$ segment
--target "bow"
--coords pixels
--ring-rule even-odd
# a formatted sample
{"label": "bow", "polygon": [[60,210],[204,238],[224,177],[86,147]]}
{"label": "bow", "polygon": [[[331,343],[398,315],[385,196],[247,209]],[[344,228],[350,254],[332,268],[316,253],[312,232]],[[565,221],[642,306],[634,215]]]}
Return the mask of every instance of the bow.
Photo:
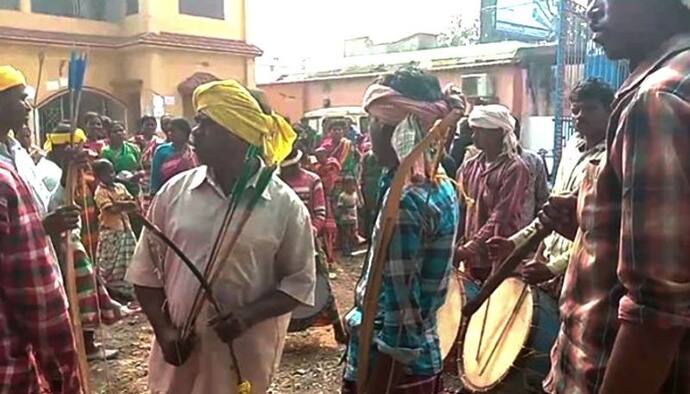
{"label": "bow", "polygon": [[[138,212],[134,214],[142,221],[143,226],[170,248],[182,261],[192,273],[199,282],[202,288],[205,292],[205,296],[209,301],[218,315],[222,315],[222,310],[219,303],[214,295],[210,284],[196,266],[173,241],[164,234],[155,224],[151,222]],[[251,390],[249,382],[242,379],[237,360],[232,344],[228,344],[233,365],[238,378],[238,394],[249,394]]]}
{"label": "bow", "polygon": [[454,126],[458,116],[457,110],[453,110],[432,128],[429,132],[400,163],[388,190],[387,197],[381,211],[381,235],[373,248],[373,258],[364,296],[362,321],[359,331],[359,341],[357,376],[357,393],[367,393],[367,383],[369,375],[369,353],[373,337],[374,321],[377,313],[379,293],[381,289],[383,269],[386,261],[388,247],[391,242],[398,214],[403,189],[406,184],[407,178],[417,160],[426,153],[433,145],[441,145],[437,151],[433,166],[430,170],[430,179],[434,180],[448,131]]}

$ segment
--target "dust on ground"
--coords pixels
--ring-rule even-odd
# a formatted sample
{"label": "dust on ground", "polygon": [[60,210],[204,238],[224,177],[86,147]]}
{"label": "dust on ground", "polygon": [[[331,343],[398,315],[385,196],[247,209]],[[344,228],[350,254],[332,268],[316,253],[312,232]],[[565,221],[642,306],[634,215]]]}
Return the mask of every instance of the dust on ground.
{"label": "dust on ground", "polygon": [[[288,335],[280,367],[270,391],[271,394],[303,393],[307,394],[340,393],[342,370],[341,360],[344,350],[344,346],[336,344],[331,327],[319,327]],[[117,360],[91,363],[92,390],[96,393],[113,394],[140,394],[148,392],[147,381],[147,360],[151,343],[152,331],[144,315],[137,314],[110,327],[103,328],[97,333],[99,341],[107,347],[121,350]],[[351,308],[353,301],[353,291],[361,271],[363,257],[342,259],[335,279],[330,282],[342,316]],[[457,379],[447,374],[445,381],[446,387],[454,392],[458,385]]]}

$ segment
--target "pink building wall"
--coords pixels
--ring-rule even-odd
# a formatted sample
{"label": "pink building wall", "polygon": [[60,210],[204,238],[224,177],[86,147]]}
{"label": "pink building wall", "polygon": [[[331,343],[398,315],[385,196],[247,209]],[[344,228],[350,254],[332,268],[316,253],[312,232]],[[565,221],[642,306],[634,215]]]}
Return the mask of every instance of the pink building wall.
{"label": "pink building wall", "polygon": [[[288,117],[294,122],[298,121],[305,112],[322,108],[325,99],[329,99],[332,107],[349,106],[359,106],[364,92],[375,77],[359,77],[357,78],[348,78],[286,83],[275,83],[259,85],[260,89],[264,90],[271,104],[276,111]],[[524,83],[524,71],[517,65],[504,65],[483,68],[446,70],[433,72],[438,76],[442,86],[451,83],[460,85],[462,74],[490,73],[493,77],[495,95],[501,104],[508,106],[516,114],[522,115],[527,94]]]}

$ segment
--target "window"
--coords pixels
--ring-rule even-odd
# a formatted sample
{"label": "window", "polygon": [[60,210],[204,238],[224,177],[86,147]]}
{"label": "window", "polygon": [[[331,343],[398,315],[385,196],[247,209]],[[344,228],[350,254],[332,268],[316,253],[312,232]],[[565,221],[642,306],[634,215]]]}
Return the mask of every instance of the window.
{"label": "window", "polygon": [[471,75],[463,76],[461,79],[462,90],[466,96],[471,97],[489,97],[493,95],[493,87],[490,79],[487,74],[479,74],[475,75]]}
{"label": "window", "polygon": [[219,19],[225,19],[224,14],[224,0],[179,0],[179,12],[182,14]]}
{"label": "window", "polygon": [[97,20],[106,20],[106,2],[102,0],[31,0],[32,12],[61,16],[73,17]]}
{"label": "window", "polygon": [[0,9],[18,10],[19,8],[19,0],[0,0]]}
{"label": "window", "polygon": [[138,13],[139,11],[139,1],[137,0],[127,0],[126,5],[126,15],[133,15]]}

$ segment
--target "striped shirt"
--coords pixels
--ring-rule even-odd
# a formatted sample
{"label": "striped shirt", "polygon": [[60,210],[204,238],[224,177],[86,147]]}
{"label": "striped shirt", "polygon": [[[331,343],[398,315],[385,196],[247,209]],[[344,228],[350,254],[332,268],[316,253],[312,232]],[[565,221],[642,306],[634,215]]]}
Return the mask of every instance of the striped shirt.
{"label": "striped shirt", "polygon": [[[552,374],[545,384],[550,391],[561,393],[596,393],[601,387],[620,321],[665,327],[690,327],[690,265],[687,260],[690,246],[690,120],[690,35],[680,35],[671,39],[637,68],[618,92],[607,135],[607,160],[591,165],[580,190],[578,216],[580,227],[566,275],[561,300],[561,331],[552,353]],[[690,334],[686,334],[680,349],[665,393],[688,392],[690,388]]]}
{"label": "striped shirt", "polygon": [[[374,344],[380,352],[388,354],[403,365],[405,374],[419,376],[434,376],[442,371],[442,360],[437,332],[436,312],[444,302],[452,265],[453,246],[459,220],[459,205],[455,191],[450,181],[442,181],[437,188],[428,184],[412,184],[403,189],[398,216],[384,267],[382,285],[374,331]],[[370,249],[364,271],[355,290],[355,308],[346,316],[346,324],[351,335],[346,357],[345,380],[355,381],[358,363],[359,339],[356,333],[361,321],[364,296],[374,253]],[[379,215],[374,231],[372,244],[376,245],[381,234],[382,219]],[[388,184],[392,177],[392,173],[384,177],[383,184]]]}
{"label": "striped shirt", "polygon": [[326,220],[326,204],[324,190],[322,182],[319,176],[301,168],[297,175],[293,177],[283,179],[295,192],[307,207],[310,214],[312,226],[316,234],[320,232]]}

